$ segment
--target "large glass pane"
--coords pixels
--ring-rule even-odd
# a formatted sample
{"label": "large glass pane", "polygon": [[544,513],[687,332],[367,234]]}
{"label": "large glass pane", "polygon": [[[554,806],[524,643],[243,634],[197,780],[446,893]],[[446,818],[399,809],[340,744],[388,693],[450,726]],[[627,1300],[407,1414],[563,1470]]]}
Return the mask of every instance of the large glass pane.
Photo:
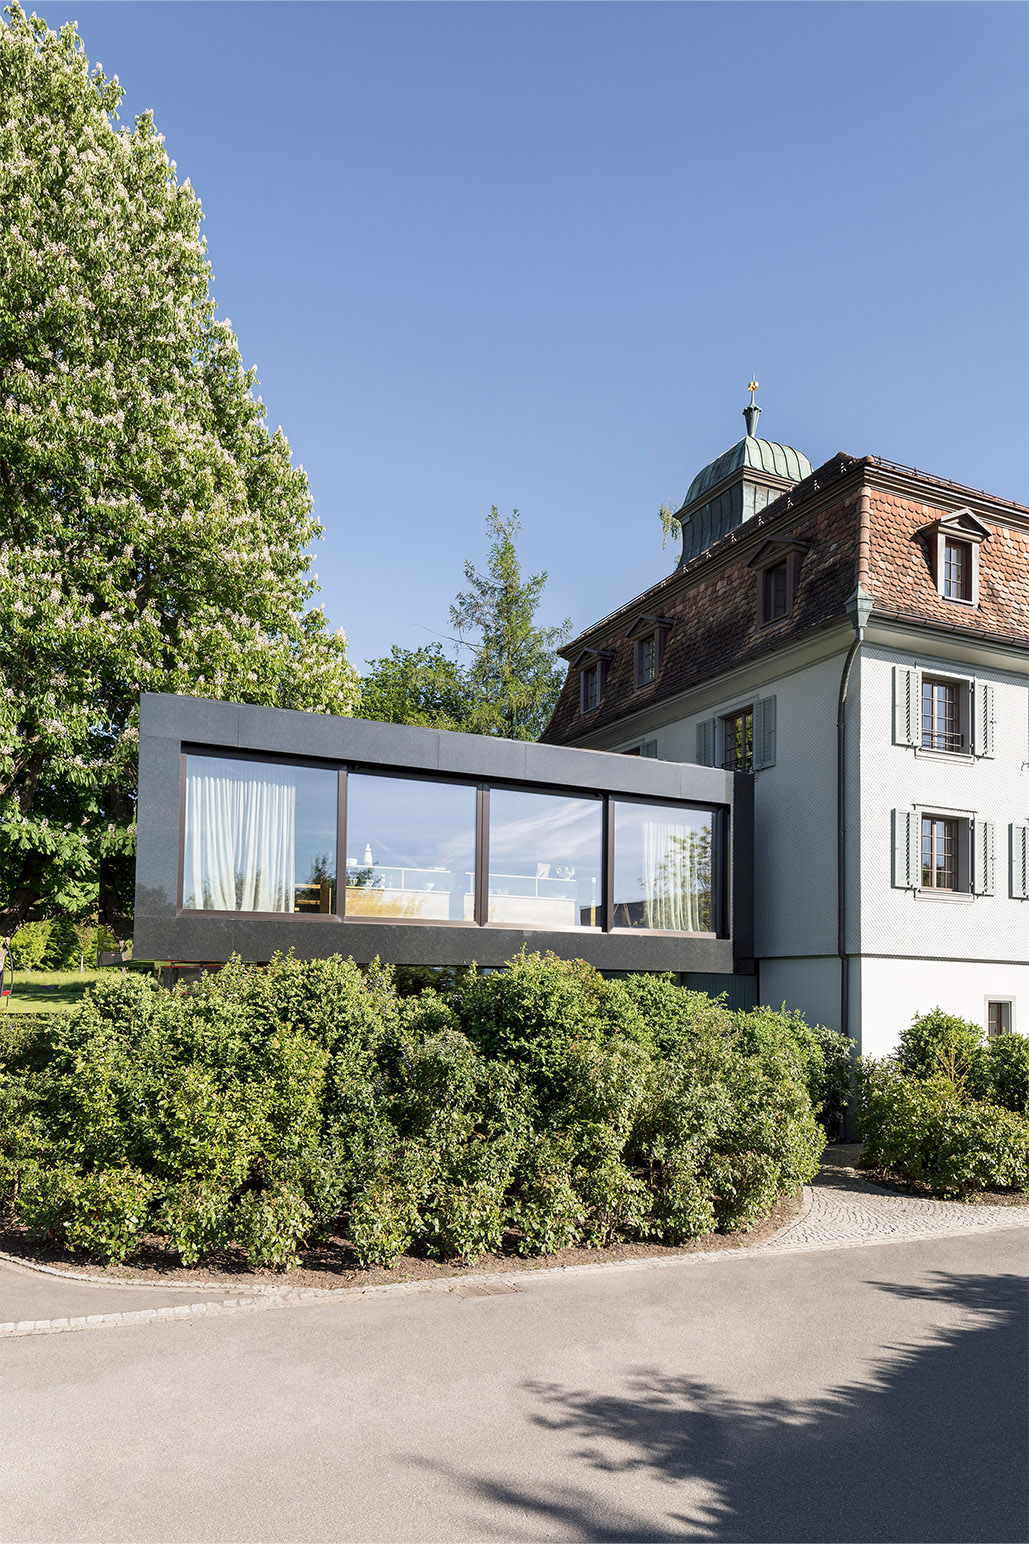
{"label": "large glass pane", "polygon": [[600,926],[601,889],[602,809],[600,801],[531,792],[490,791],[490,827],[488,920],[520,927],[558,929]]}
{"label": "large glass pane", "polygon": [[670,805],[647,805],[616,801],[612,804],[614,824],[614,926],[688,932],[712,932],[712,840],[713,812]]}
{"label": "large glass pane", "polygon": [[323,769],[192,755],[187,756],[183,901],[184,908],[250,912],[330,913],[334,907],[336,875],[337,772]]}
{"label": "large glass pane", "polygon": [[346,915],[384,918],[474,921],[474,894],[476,789],[452,784],[366,774],[351,774],[348,778],[347,808]]}

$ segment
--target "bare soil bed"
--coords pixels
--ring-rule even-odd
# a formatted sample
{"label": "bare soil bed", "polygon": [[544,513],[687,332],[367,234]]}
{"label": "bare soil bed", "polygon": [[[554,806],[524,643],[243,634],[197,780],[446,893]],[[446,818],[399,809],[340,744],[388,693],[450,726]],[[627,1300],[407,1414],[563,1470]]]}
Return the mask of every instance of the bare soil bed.
{"label": "bare soil bed", "polygon": [[859,1175],[884,1189],[928,1199],[955,1201],[972,1206],[996,1206],[1029,1207],[1029,1193],[1022,1191],[977,1191],[958,1198],[941,1196],[939,1192],[926,1185],[904,1180],[887,1172],[860,1168]]}
{"label": "bare soil bed", "polygon": [[732,1233],[704,1235],[683,1245],[665,1246],[651,1242],[619,1242],[603,1248],[573,1248],[529,1258],[517,1255],[514,1235],[502,1252],[464,1261],[437,1262],[419,1255],[405,1254],[390,1268],[360,1268],[346,1239],[334,1238],[300,1252],[300,1266],[285,1272],[250,1267],[239,1250],[231,1249],[212,1254],[198,1267],[184,1267],[159,1237],[149,1238],[128,1263],[103,1267],[78,1254],[31,1239],[26,1230],[7,1217],[0,1231],[0,1251],[29,1263],[47,1265],[76,1276],[120,1284],[132,1283],[151,1286],[223,1288],[236,1291],[272,1286],[343,1288],[407,1281],[428,1281],[472,1273],[505,1273],[737,1249],[763,1242],[795,1218],[801,1205],[801,1191],[779,1199],[766,1218],[749,1229]]}

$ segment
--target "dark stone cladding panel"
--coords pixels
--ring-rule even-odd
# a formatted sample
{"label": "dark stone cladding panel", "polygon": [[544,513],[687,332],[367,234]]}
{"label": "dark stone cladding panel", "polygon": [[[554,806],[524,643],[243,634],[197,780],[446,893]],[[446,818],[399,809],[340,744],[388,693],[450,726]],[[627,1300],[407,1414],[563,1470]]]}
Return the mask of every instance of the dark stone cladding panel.
{"label": "dark stone cladding panel", "polygon": [[333,919],[223,917],[184,912],[171,919],[137,915],[133,947],[139,958],[171,959],[193,963],[220,963],[236,953],[249,960],[266,961],[275,953],[293,950],[298,958],[313,959],[339,954],[365,964],[378,956],[396,964],[503,965],[524,947],[535,952],[551,951],[563,958],[582,959],[603,969],[637,971],[693,971],[732,974],[735,965],[731,940],[617,931],[574,930],[555,932],[487,927],[435,927],[431,925],[345,922]]}
{"label": "dark stone cladding panel", "polygon": [[[720,769],[359,720],[147,694],[142,698],[134,946],[136,957],[216,962],[236,953],[251,959],[268,959],[275,951],[293,949],[305,959],[341,952],[366,961],[377,955],[402,963],[504,964],[522,945],[586,959],[605,968],[732,972],[734,951],[731,939],[690,939],[652,934],[444,927],[292,916],[269,918],[177,912],[180,823],[180,752],[183,744],[226,751],[242,749],[284,757],[356,762],[389,770],[424,771],[511,783],[728,806],[750,794],[733,775]],[[753,855],[742,835],[749,827],[742,809],[733,848],[734,881],[733,918],[751,952],[740,887],[750,894]]]}

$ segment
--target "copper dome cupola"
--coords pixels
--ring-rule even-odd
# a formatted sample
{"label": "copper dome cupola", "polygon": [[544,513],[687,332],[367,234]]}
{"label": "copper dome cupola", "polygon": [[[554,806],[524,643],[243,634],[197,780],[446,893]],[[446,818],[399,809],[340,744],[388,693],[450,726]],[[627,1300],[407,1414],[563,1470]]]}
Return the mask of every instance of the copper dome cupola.
{"label": "copper dome cupola", "polygon": [[701,470],[692,481],[676,518],[681,526],[683,543],[680,565],[685,564],[763,509],[768,503],[812,473],[813,467],[806,455],[794,448],[759,438],[755,433],[761,411],[754,400],[757,382],[751,382],[751,401],[743,411],[747,432],[744,437]]}

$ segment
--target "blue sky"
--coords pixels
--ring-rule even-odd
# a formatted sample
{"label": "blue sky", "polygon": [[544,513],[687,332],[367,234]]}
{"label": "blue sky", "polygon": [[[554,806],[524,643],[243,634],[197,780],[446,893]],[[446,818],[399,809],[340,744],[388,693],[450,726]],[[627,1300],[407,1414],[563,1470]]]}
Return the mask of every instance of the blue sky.
{"label": "blue sky", "polygon": [[315,561],[330,622],[347,630],[354,662],[445,633],[465,558],[484,562],[489,505],[521,509],[523,566],[550,571],[541,620],[586,626],[666,573],[657,508],[679,503],[694,472],[741,436],[746,381],[758,375],[762,435],[799,446],[817,464],[838,450],[882,455],[1014,499],[1027,495],[1027,8],[1009,3],[464,3],[36,3],[52,26],[77,18],[89,55],[126,87],[123,117],[151,107],[171,155],[202,197],[217,300],[258,372],[272,427],[280,423],[309,475],[325,534]]}

